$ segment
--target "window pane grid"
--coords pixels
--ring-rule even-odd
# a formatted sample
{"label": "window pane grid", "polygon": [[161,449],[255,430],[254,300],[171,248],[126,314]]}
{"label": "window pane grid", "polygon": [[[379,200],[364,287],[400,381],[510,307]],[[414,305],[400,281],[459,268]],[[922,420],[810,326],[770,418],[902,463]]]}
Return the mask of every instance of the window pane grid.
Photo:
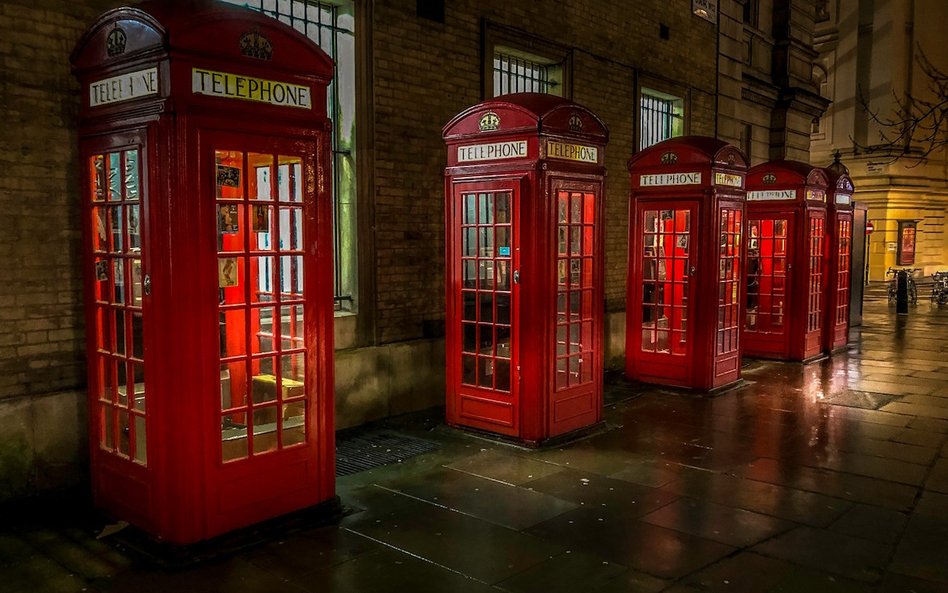
{"label": "window pane grid", "polygon": [[824,227],[824,219],[816,217],[810,217],[809,249],[808,310],[807,332],[816,331],[821,327],[822,301],[822,271]]}
{"label": "window pane grid", "polygon": [[298,156],[218,150],[215,161],[219,296],[221,409],[221,461],[228,462],[264,454],[304,443],[306,420],[304,297],[303,291],[304,261],[300,248],[304,245],[303,224],[305,208],[300,182],[303,160]]}
{"label": "window pane grid", "polygon": [[645,210],[643,214],[644,244],[643,254],[642,339],[641,347],[643,351],[680,356],[687,355],[691,232],[691,210]]}
{"label": "window pane grid", "polygon": [[141,169],[138,148],[93,155],[89,162],[91,184],[93,241],[95,290],[95,328],[97,354],[93,362],[100,405],[98,411],[100,427],[99,447],[118,456],[147,466],[146,403],[144,364],[144,330],[142,306],[143,290],[141,235]]}
{"label": "window pane grid", "polygon": [[787,249],[788,221],[784,219],[757,219],[748,221],[749,238],[747,264],[747,303],[745,319],[745,331],[766,334],[782,334],[785,329],[787,266]]}
{"label": "window pane grid", "polygon": [[522,92],[553,93],[557,83],[551,79],[551,69],[561,67],[561,64],[546,64],[500,52],[495,50],[493,61],[493,82],[494,96]]}
{"label": "window pane grid", "polygon": [[676,98],[665,98],[642,92],[640,105],[641,133],[639,148],[643,149],[654,144],[681,134],[683,119],[680,106],[681,100]]}
{"label": "window pane grid", "polygon": [[559,391],[591,382],[593,374],[593,335],[595,291],[594,271],[595,216],[596,208],[595,195],[591,193],[560,191],[557,195],[557,262],[556,325],[554,338],[555,356],[555,389]]}
{"label": "window pane grid", "polygon": [[837,297],[835,323],[839,325],[848,323],[849,305],[852,226],[851,220],[839,220],[838,233],[839,248],[837,278]]}
{"label": "window pane grid", "polygon": [[461,359],[462,372],[461,383],[498,392],[511,393],[511,365],[512,327],[511,323],[512,253],[512,195],[508,192],[478,192],[461,194],[460,201],[462,215],[460,265],[462,282]]}
{"label": "window pane grid", "polygon": [[356,174],[354,124],[355,95],[354,90],[355,57],[353,1],[321,2],[314,0],[223,0],[253,9],[289,25],[319,45],[332,59],[336,66],[333,79],[327,90],[327,112],[335,127],[331,139],[333,184],[334,300],[336,310],[351,310],[354,302],[354,267],[350,259],[354,253]]}
{"label": "window pane grid", "polygon": [[741,251],[741,211],[732,209],[721,209],[720,248],[719,299],[716,352],[720,355],[738,351],[739,327],[739,302]]}

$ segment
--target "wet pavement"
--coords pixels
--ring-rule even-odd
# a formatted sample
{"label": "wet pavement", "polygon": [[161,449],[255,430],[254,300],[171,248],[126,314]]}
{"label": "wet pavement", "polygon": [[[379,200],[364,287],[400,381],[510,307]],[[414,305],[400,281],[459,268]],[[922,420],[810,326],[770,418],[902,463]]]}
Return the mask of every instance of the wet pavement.
{"label": "wet pavement", "polygon": [[948,592],[948,308],[934,309],[924,300],[903,319],[881,300],[867,301],[865,321],[849,351],[810,365],[749,361],[744,368],[745,385],[712,398],[612,381],[607,388],[606,430],[571,445],[536,451],[500,444],[439,426],[437,415],[423,413],[386,421],[385,428],[438,443],[440,449],[398,463],[339,478],[338,491],[349,512],[337,525],[299,530],[187,569],[166,570],[94,536],[102,526],[89,514],[67,507],[6,519],[0,530],[0,591],[9,592],[376,592],[691,592]]}

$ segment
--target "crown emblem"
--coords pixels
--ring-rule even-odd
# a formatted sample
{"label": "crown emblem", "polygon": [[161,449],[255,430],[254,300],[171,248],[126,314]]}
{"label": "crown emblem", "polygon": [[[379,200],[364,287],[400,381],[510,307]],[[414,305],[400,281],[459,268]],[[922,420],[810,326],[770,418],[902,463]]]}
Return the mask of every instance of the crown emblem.
{"label": "crown emblem", "polygon": [[573,114],[568,121],[568,126],[571,131],[576,132],[581,132],[583,128],[583,122],[581,117],[577,114]]}
{"label": "crown emblem", "polygon": [[676,164],[678,160],[677,154],[672,152],[667,152],[662,154],[660,158],[660,162],[667,165]]}
{"label": "crown emblem", "polygon": [[125,53],[127,37],[123,29],[116,27],[109,33],[106,42],[107,55],[111,57]]}
{"label": "crown emblem", "polygon": [[767,174],[763,176],[762,181],[763,184],[771,185],[776,183],[777,180],[775,175],[773,174]]}
{"label": "crown emblem", "polygon": [[245,56],[257,59],[268,60],[272,60],[272,46],[268,38],[257,31],[251,31],[242,35],[240,39],[240,53]]}
{"label": "crown emblem", "polygon": [[500,123],[500,119],[498,115],[492,111],[488,111],[479,120],[478,124],[480,131],[493,131],[499,129]]}

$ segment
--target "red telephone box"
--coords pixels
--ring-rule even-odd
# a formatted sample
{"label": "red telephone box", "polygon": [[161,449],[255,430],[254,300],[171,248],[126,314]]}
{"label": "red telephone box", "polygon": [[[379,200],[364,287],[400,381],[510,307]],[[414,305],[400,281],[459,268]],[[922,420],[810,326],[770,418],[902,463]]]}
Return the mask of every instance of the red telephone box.
{"label": "red telephone box", "polygon": [[826,210],[827,176],[822,169],[797,161],[772,161],[750,168],[747,177],[747,286],[746,315],[744,326],[744,355],[784,360],[805,361],[821,354],[824,317],[824,243],[826,231]]}
{"label": "red telephone box", "polygon": [[307,38],[277,21],[246,9],[214,3],[143,2],[136,7],[105,12],[81,39],[71,59],[81,84],[80,150],[89,387],[91,469],[94,501],[109,512],[172,544],[187,544],[305,507],[336,504],[334,482],[331,207],[328,182],[330,128],[326,113],[326,90],[334,68],[329,58]]}
{"label": "red telephone box", "polygon": [[443,130],[449,156],[445,175],[447,319],[447,423],[511,437],[532,445],[597,424],[602,418],[603,253],[602,206],[604,177],[603,152],[609,133],[595,114],[568,100],[545,94],[509,94],[474,106],[457,115]]}
{"label": "red telephone box", "polygon": [[732,384],[740,378],[740,339],[742,244],[746,159],[737,148],[715,138],[694,136],[666,140],[638,153],[629,160],[632,191],[630,222],[626,344],[626,373],[629,378],[654,383],[709,391]]}
{"label": "red telephone box", "polygon": [[827,206],[826,258],[825,297],[825,310],[823,350],[828,353],[844,349],[848,341],[848,335],[850,315],[852,258],[852,246],[854,223],[854,207],[852,199],[854,187],[851,179],[840,162],[837,169],[832,165],[824,170],[828,179]]}

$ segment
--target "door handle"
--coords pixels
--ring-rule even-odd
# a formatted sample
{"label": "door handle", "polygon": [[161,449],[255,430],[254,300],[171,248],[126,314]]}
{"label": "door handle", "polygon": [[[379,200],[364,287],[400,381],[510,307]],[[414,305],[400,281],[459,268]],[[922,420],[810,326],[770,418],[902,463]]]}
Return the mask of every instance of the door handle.
{"label": "door handle", "polygon": [[143,290],[145,295],[147,296],[151,294],[151,285],[150,274],[145,274],[143,281]]}
{"label": "door handle", "polygon": [[515,270],[513,273],[513,280],[514,284],[519,284],[520,282],[520,274],[519,270]]}

